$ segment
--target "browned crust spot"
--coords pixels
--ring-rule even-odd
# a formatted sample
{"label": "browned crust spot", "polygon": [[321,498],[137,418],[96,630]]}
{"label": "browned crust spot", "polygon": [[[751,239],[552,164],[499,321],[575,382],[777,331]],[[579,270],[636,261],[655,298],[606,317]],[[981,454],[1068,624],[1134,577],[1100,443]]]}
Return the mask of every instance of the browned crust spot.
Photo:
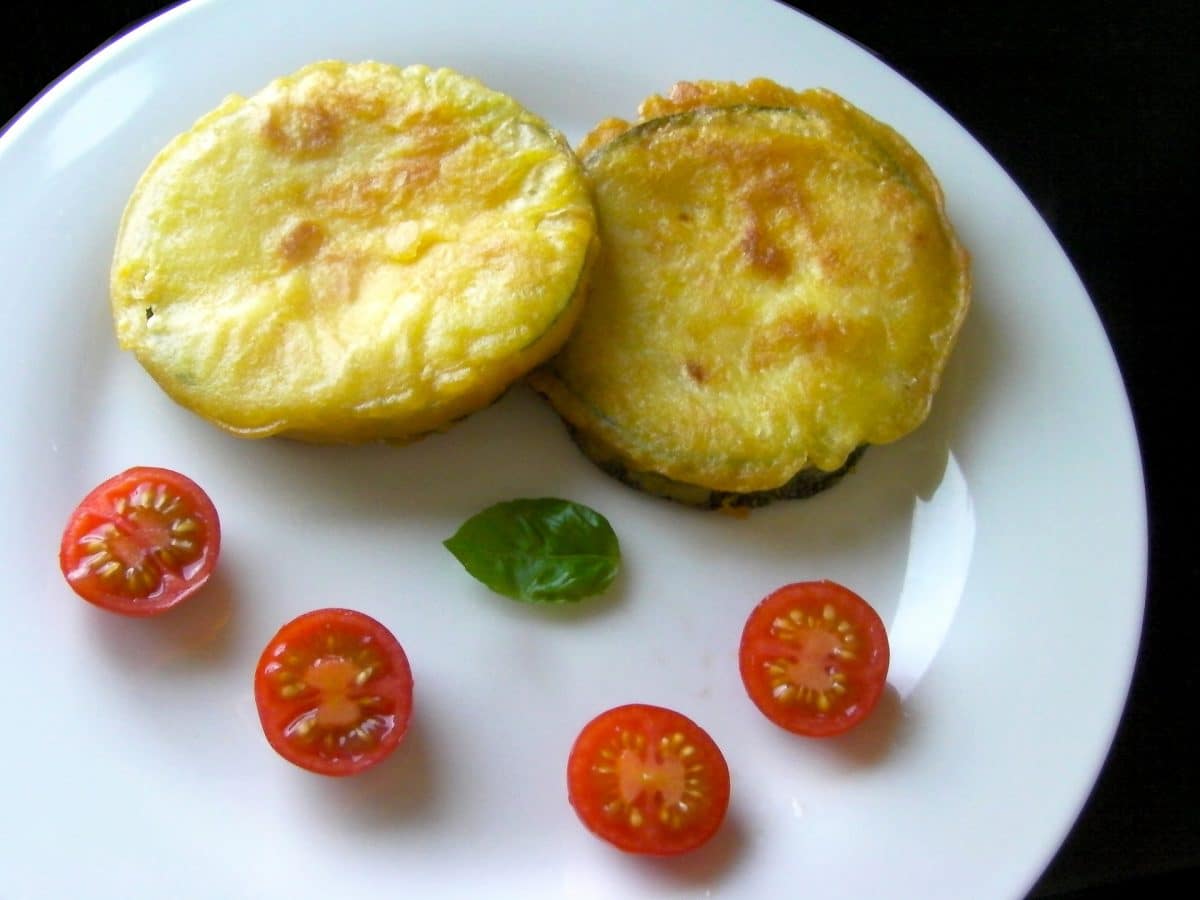
{"label": "browned crust spot", "polygon": [[299,222],[287,230],[281,239],[278,248],[278,253],[285,263],[290,266],[304,262],[316,255],[324,240],[325,234],[320,225],[308,220]]}
{"label": "browned crust spot", "polygon": [[757,217],[752,217],[739,245],[741,252],[752,268],[766,275],[777,278],[783,278],[788,274],[791,268],[790,256],[784,248],[775,243],[762,227]]}
{"label": "browned crust spot", "polygon": [[281,103],[271,107],[261,130],[263,138],[272,149],[281,154],[292,156],[316,156],[328,154],[337,147],[341,134],[341,121],[337,114],[319,104],[289,104]]}
{"label": "browned crust spot", "polygon": [[687,360],[684,367],[686,373],[691,380],[698,384],[703,384],[708,381],[710,374],[706,368],[699,362],[692,360]]}

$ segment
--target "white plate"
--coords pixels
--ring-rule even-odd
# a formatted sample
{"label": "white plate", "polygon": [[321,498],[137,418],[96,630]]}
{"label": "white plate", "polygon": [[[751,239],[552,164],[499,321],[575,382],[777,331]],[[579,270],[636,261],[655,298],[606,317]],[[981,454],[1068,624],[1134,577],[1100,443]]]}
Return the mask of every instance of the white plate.
{"label": "white plate", "polygon": [[[8,719],[0,754],[6,827],[1,865],[4,896],[343,897],[435,890],[448,897],[814,896],[1011,897],[1026,891],[1058,846],[1090,790],[1124,704],[1145,598],[1145,511],[1138,450],[1118,370],[1087,295],[1046,226],[994,161],[929,99],[851,42],[774,2],[462,2],[416,3],[215,0],[178,7],[89,59],[40,100],[0,140],[0,245],[8,324],[0,365],[4,466],[0,476],[6,604],[0,670]],[[600,474],[576,453],[552,413],[523,388],[449,433],[408,448],[325,448],[230,438],[170,403],[112,338],[105,287],[115,226],[130,188],[155,151],[229,92],[247,92],[311,60],[332,57],[450,65],[514,95],[576,139],[602,116],[631,113],[639,99],[682,78],[772,78],[796,86],[827,85],[904,132],[941,176],[951,215],[974,258],[977,297],[930,422],[906,441],[873,451],[842,485],[810,501],[774,506],[740,522],[642,497]],[[266,638],[295,613],[326,605],[356,606],[389,624],[410,652],[417,686],[414,727],[390,763],[354,780],[321,780],[281,762],[261,737],[250,693],[251,669]],[[565,755],[579,727],[598,711],[633,700],[672,706],[700,721],[726,750],[735,788],[729,820],[713,844],[684,859],[649,861],[622,856],[583,831],[564,798]],[[95,482],[133,463],[173,466],[207,487],[224,517],[222,570],[204,599],[155,621],[120,620],[79,602],[59,577],[54,554],[66,513]],[[893,634],[892,692],[869,724],[843,740],[804,742],[771,727],[744,697],[733,656],[745,613],[780,583],[818,576],[844,581],[875,602]],[[604,511],[624,541],[625,571],[609,597],[573,609],[534,610],[485,592],[439,545],[464,518],[497,499],[541,495],[568,496]]]}

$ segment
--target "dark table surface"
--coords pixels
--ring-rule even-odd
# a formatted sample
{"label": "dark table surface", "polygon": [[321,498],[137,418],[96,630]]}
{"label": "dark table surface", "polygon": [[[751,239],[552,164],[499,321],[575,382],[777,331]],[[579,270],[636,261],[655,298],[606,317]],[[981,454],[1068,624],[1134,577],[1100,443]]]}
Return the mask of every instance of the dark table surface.
{"label": "dark table surface", "polygon": [[[1197,291],[1189,276],[1196,237],[1197,84],[1200,7],[1184,0],[1139,5],[1126,2],[962,4],[909,2],[881,11],[876,4],[789,2],[859,42],[915,83],[971,131],[1020,185],[1055,232],[1088,289],[1114,347],[1130,394],[1145,466],[1150,517],[1150,570],[1146,621],[1130,699],[1106,766],[1075,827],[1031,896],[1066,898],[1126,897],[1140,890],[1169,897],[1200,887],[1200,768],[1187,724],[1197,710],[1194,638],[1200,555],[1186,547],[1196,497],[1178,477],[1188,471],[1169,411],[1190,419],[1199,382],[1187,346]],[[0,124],[14,116],[53,80],[103,43],[164,6],[152,0],[123,2],[18,4],[0,9]]]}

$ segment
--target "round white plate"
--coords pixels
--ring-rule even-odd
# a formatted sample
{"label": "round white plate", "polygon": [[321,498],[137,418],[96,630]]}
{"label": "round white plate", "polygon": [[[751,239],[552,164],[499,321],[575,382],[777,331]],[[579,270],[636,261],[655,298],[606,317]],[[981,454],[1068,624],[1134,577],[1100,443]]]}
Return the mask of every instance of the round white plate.
{"label": "round white plate", "polygon": [[[1064,837],[1099,771],[1127,693],[1143,609],[1147,532],[1138,450],[1121,379],[1089,299],[1046,225],[987,153],[930,100],[856,45],[781,5],[694,0],[422,3],[212,0],[176,8],[95,55],[62,80],[0,138],[0,242],[8,339],[0,359],[3,521],[0,548],[7,585],[0,676],[8,718],[1,750],[5,897],[330,898],[436,891],[445,897],[1014,897],[1028,889]],[[113,339],[105,286],[118,215],[139,174],[162,144],[231,92],[246,93],[316,58],[447,64],[512,94],[577,140],[600,117],[632,114],[639,99],[680,79],[769,77],[794,86],[828,85],[907,135],[941,178],[952,218],[974,258],[976,299],[929,423],[899,444],[870,451],[855,473],[828,493],[733,520],[642,496],[605,477],[579,456],[550,410],[523,387],[446,434],[409,447],[328,448],[233,439],[172,404]],[[416,676],[416,719],[389,763],[355,779],[325,780],[283,763],[262,740],[251,696],[251,670],[266,639],[296,613],[327,605],[355,606],[389,624],[408,650]],[[648,860],[623,856],[584,832],[565,799],[565,756],[580,726],[601,709],[636,700],[673,707],[699,721],[725,749],[734,782],[730,817],[713,843],[684,859]],[[224,518],[223,564],[204,598],[155,621],[122,620],[81,603],[65,586],[54,560],[60,531],[72,506],[97,481],[135,463],[176,467],[207,487]],[[894,639],[890,693],[868,724],[843,739],[809,742],[773,728],[744,697],[734,658],[744,616],[765,593],[785,582],[823,576],[847,583],[875,603]],[[463,519],[496,500],[545,494],[573,498],[605,512],[623,541],[625,568],[610,595],[571,609],[529,608],[486,592],[440,546]]]}

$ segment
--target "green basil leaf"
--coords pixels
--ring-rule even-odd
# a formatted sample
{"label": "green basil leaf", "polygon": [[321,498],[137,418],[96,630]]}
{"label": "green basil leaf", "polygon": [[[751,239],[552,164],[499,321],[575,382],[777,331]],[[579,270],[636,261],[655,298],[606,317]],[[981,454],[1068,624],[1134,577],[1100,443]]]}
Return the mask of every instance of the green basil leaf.
{"label": "green basil leaf", "polygon": [[497,593],[525,602],[558,603],[578,600],[601,592],[609,586],[618,571],[620,557],[619,542],[606,517],[584,505],[556,498],[518,499],[496,504],[469,518],[444,545],[471,575]]}

